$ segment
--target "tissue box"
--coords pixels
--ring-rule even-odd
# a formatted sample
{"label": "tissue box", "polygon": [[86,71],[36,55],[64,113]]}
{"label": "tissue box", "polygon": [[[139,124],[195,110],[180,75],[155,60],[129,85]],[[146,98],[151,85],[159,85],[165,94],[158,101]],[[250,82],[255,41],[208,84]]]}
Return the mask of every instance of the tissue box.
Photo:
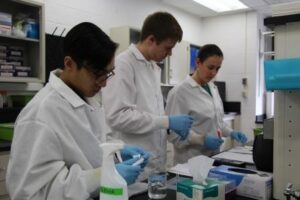
{"label": "tissue box", "polygon": [[207,180],[205,181],[209,184],[206,185],[195,183],[190,179],[186,179],[177,183],[177,188],[176,199],[179,200],[225,200],[225,185],[222,183],[218,181],[212,180]]}
{"label": "tissue box", "polygon": [[237,195],[243,196],[255,199],[264,200],[266,200],[271,199],[272,193],[272,174],[253,170],[250,170],[243,168],[232,167],[232,166],[221,165],[210,170],[208,177],[215,177],[224,178],[235,180],[237,187]]}

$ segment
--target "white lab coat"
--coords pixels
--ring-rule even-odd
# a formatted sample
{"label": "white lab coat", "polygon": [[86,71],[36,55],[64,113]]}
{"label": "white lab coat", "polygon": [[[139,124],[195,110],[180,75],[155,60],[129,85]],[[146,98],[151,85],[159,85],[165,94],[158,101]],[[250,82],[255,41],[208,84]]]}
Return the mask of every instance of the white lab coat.
{"label": "white lab coat", "polygon": [[163,99],[160,86],[160,77],[161,69],[155,64],[157,63],[147,61],[133,43],[127,50],[116,57],[115,64],[115,75],[112,79],[108,81],[106,88],[104,88],[102,97],[107,121],[114,133],[113,137],[123,140],[126,143],[140,146],[147,150],[151,153],[147,167],[145,168],[145,172],[141,174],[139,178],[142,179],[146,178],[150,171],[157,169],[162,167],[164,169],[166,161],[166,128],[168,128],[168,117],[164,113]]}
{"label": "white lab coat", "polygon": [[[168,95],[166,109],[166,113],[170,115],[183,114],[187,114],[192,116],[194,120],[190,133],[203,134],[207,135],[208,134],[216,135],[218,128],[222,130],[224,136],[228,136],[232,130],[223,120],[224,113],[223,109],[223,105],[217,88],[212,81],[208,83],[212,96],[204,89],[194,80],[188,75],[184,81],[177,85],[170,91]],[[204,155],[211,156],[219,151],[213,151],[206,149],[203,145],[195,144],[191,144],[190,140],[180,141],[177,134],[171,133],[168,138],[174,145],[174,163],[182,163],[186,162],[190,158],[199,155]],[[191,136],[192,134],[188,135]]]}
{"label": "white lab coat", "polygon": [[100,186],[100,170],[93,169],[100,167],[102,160],[101,151],[98,145],[105,141],[105,133],[109,131],[105,123],[104,113],[94,100],[91,99],[89,105],[83,100],[52,72],[48,84],[38,92],[35,96],[22,111],[18,117],[14,129],[14,134],[8,167],[6,181],[8,191],[12,200],[36,200],[47,199],[51,200],[68,199],[77,200],[90,199],[90,194],[98,190]]}

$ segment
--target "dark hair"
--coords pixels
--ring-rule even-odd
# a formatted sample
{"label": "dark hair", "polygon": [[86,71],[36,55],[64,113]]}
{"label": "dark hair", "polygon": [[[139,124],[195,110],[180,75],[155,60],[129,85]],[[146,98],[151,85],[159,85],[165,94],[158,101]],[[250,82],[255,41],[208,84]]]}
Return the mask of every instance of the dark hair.
{"label": "dark hair", "polygon": [[209,57],[213,56],[217,55],[215,56],[223,57],[223,54],[221,50],[217,45],[213,44],[207,44],[201,47],[199,52],[198,53],[197,59],[198,57],[200,61],[203,62]]}
{"label": "dark hair", "polygon": [[140,41],[144,41],[149,35],[154,35],[158,43],[159,43],[167,39],[173,39],[180,42],[182,39],[183,32],[179,24],[175,18],[169,13],[165,12],[155,12],[147,17],[144,22],[143,25],[140,38]]}
{"label": "dark hair", "polygon": [[88,22],[84,22],[75,26],[69,31],[64,39],[64,56],[70,56],[77,64],[79,69],[85,67],[89,68],[93,70],[100,71],[105,70],[106,66],[110,63],[114,56],[117,46],[117,44],[112,41],[99,27],[94,24]]}

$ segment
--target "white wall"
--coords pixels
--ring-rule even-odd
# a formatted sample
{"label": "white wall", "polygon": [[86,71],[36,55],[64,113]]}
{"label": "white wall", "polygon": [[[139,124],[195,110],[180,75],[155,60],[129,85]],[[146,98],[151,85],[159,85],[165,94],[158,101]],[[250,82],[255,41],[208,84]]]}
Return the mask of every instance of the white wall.
{"label": "white wall", "polygon": [[173,14],[179,22],[184,32],[183,39],[189,41],[197,43],[202,43],[201,33],[202,29],[201,18],[188,14],[170,6],[163,4],[158,0],[81,0],[45,0],[46,20],[46,33],[52,33],[56,26],[58,28],[55,34],[59,35],[65,27],[66,29],[64,35],[71,28],[79,22],[88,21],[95,23],[105,32],[109,34],[111,27],[128,26],[135,28],[140,29],[146,16],[156,11],[167,11]]}
{"label": "white wall", "polygon": [[[227,93],[226,97],[228,101],[241,101],[241,130],[247,133],[248,136],[251,140],[253,137],[252,130],[257,125],[255,125],[256,79],[256,74],[258,63],[258,39],[257,16],[256,12],[247,12],[238,14],[215,17],[207,18],[203,19],[203,34],[206,43],[215,43],[221,48],[224,54],[224,60],[223,65],[218,74],[216,79],[220,81],[226,81]],[[245,88],[242,84],[242,78],[247,78],[247,85]],[[243,90],[247,96],[246,98],[242,96]]]}
{"label": "white wall", "polygon": [[[58,28],[55,34],[59,35],[65,27],[64,36],[68,30],[79,22],[88,21],[95,23],[105,32],[109,34],[111,27],[128,26],[135,28],[140,29],[144,19],[147,15],[156,11],[167,11],[173,14],[182,26],[184,34],[182,39],[201,46],[206,43],[215,43],[220,46],[226,56],[222,68],[216,80],[226,81],[227,87],[227,99],[230,101],[241,101],[242,105],[241,130],[247,133],[252,140],[252,130],[255,126],[255,122],[256,77],[256,73],[258,65],[258,33],[257,16],[255,12],[242,13],[238,14],[207,18],[202,19],[193,15],[186,13],[175,8],[162,3],[158,0],[91,0],[87,1],[83,0],[38,0],[45,2],[46,14],[46,32],[51,34],[56,26]],[[248,82],[247,88],[242,86],[242,78],[247,78]],[[242,98],[242,91],[246,92],[247,98]]]}

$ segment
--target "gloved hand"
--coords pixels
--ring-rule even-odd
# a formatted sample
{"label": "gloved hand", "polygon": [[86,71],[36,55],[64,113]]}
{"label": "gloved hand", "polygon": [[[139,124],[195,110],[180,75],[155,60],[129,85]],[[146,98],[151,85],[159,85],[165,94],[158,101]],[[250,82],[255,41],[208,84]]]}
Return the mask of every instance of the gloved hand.
{"label": "gloved hand", "polygon": [[247,142],[247,138],[244,133],[242,133],[238,131],[232,131],[230,134],[231,138],[242,144],[245,144]]}
{"label": "gloved hand", "polygon": [[116,168],[119,173],[126,181],[128,185],[133,184],[136,180],[140,173],[141,172],[143,171],[142,167],[139,165],[133,166],[131,165],[139,159],[140,158],[133,158],[126,161],[116,164]]}
{"label": "gloved hand", "polygon": [[192,127],[193,119],[191,116],[187,115],[177,115],[173,116],[169,116],[169,129],[173,130],[176,133],[181,137],[181,140],[185,140],[187,138],[190,128]]}
{"label": "gloved hand", "polygon": [[143,157],[144,158],[144,162],[141,165],[142,169],[143,168],[147,165],[149,157],[149,153],[143,149],[139,147],[135,146],[128,145],[124,145],[123,149],[121,151],[121,155],[123,160],[125,161],[132,158],[137,155],[139,155]]}
{"label": "gloved hand", "polygon": [[216,136],[212,135],[207,135],[204,140],[204,144],[207,149],[212,150],[217,150],[221,145],[224,141],[220,138]]}

